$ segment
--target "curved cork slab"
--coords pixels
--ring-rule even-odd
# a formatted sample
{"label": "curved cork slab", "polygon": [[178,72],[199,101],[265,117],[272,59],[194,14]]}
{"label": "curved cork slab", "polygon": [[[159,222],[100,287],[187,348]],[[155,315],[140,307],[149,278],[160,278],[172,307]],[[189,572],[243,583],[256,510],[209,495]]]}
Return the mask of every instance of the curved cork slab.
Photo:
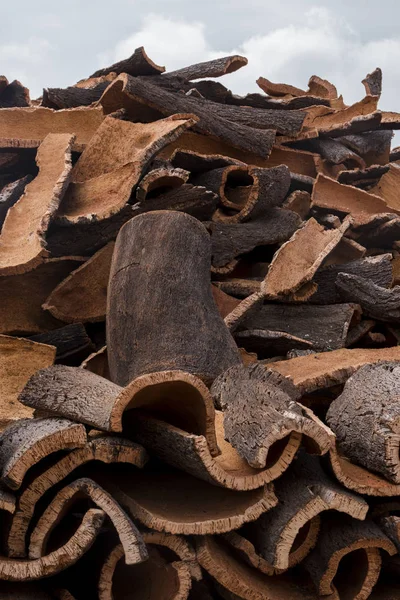
{"label": "curved cork slab", "polygon": [[400,388],[399,384],[400,362],[388,362],[375,365],[365,365],[349,378],[345,385],[342,393],[331,403],[326,416],[327,422],[333,430],[336,436],[336,446],[339,453],[345,456],[352,462],[381,475],[392,483],[400,485],[400,463],[399,456],[400,434],[400,404],[397,399],[399,395]]}
{"label": "curved cork slab", "polygon": [[[380,549],[392,555],[396,553],[396,549],[392,543],[372,521],[358,521],[342,515],[332,514],[324,518],[316,547],[304,561],[304,565],[313,580],[319,594],[327,595],[336,593],[338,597],[345,597],[351,600],[364,600],[369,597],[373,587],[379,578],[381,563]],[[349,573],[354,575],[349,583]]]}
{"label": "curved cork slab", "polygon": [[290,379],[302,394],[344,383],[357,369],[367,364],[375,364],[382,361],[400,361],[400,347],[390,347],[389,348],[367,349],[369,348],[342,349],[294,358],[269,364],[269,368],[277,371],[282,375]]}
{"label": "curved cork slab", "polygon": [[0,372],[2,373],[0,391],[0,431],[13,421],[23,418],[30,418],[33,414],[32,409],[25,407],[18,401],[18,397],[30,377],[38,370],[52,365],[56,355],[56,347],[38,343],[24,339],[8,336],[0,335]]}
{"label": "curved cork slab", "polygon": [[[179,168],[161,167],[150,171],[142,178],[137,187],[136,192],[136,197],[139,202],[144,202],[148,199],[156,199],[158,195],[163,194],[171,190],[178,188],[187,182],[190,175],[189,172]],[[143,207],[146,208],[146,202]]]}
{"label": "curved cork slab", "polygon": [[276,569],[262,557],[258,554],[254,545],[245,537],[241,534],[241,530],[238,531],[233,531],[226,533],[221,536],[234,550],[236,555],[244,562],[265,574],[271,576],[277,573]]}
{"label": "curved cork slab", "polygon": [[122,107],[126,108],[129,114],[138,114],[138,109],[145,112],[145,118],[154,120],[160,113],[165,116],[177,113],[195,114],[198,118],[198,122],[194,126],[195,131],[210,136],[239,149],[251,152],[263,158],[268,158],[276,137],[274,129],[259,129],[228,120],[224,110],[224,117],[217,112],[218,105],[208,101],[199,103],[196,98],[173,92],[151,82],[151,79],[135,78],[123,73],[109,85],[100,101],[106,113],[110,113]]}
{"label": "curved cork slab", "polygon": [[133,76],[144,76],[157,75],[162,73],[165,71],[165,67],[156,65],[148,56],[145,51],[144,47],[138,47],[130,57],[113,64],[111,66],[99,69],[90,76],[90,79],[106,76],[111,73],[127,73]]}
{"label": "curved cork slab", "polygon": [[276,473],[278,477],[290,464],[285,455],[286,445],[290,439],[291,434],[295,432],[302,436],[306,445],[311,452],[324,455],[334,444],[334,434],[311,411],[295,401],[299,398],[299,393],[291,383],[272,370],[268,370],[258,364],[231,368],[214,381],[211,390],[216,405],[224,411],[225,438],[232,444],[239,454],[255,469],[265,468],[271,461],[282,462]]}
{"label": "curved cork slab", "polygon": [[20,275],[12,275],[0,277],[0,294],[2,305],[2,318],[0,324],[1,333],[17,335],[31,335],[46,332],[60,327],[64,324],[56,319],[49,313],[43,310],[42,306],[51,292],[72,270],[77,268],[82,263],[83,259],[78,257],[66,257],[58,259],[46,259],[34,269]]}
{"label": "curved cork slab", "polygon": [[199,539],[197,546],[197,557],[200,564],[227,592],[226,598],[249,600],[316,600],[316,595],[301,587],[297,586],[295,582],[285,576],[268,576],[250,566],[238,558],[238,556],[231,552],[229,546],[217,537],[207,536]]}
{"label": "curved cork slab", "polygon": [[[164,211],[155,211],[136,217],[123,226],[117,238],[111,269],[108,299],[107,324],[107,341],[110,371],[112,380],[121,385],[126,385],[136,377],[145,373],[167,370],[182,370],[194,374],[208,383],[229,366],[241,362],[236,345],[217,310],[211,291],[210,279],[211,245],[209,236],[204,226],[192,217],[184,213]],[[165,333],[160,340],[160,329]],[[139,345],[142,352],[135,351]]]}
{"label": "curved cork slab", "polygon": [[247,58],[239,55],[234,55],[198,63],[173,71],[168,72],[164,77],[177,76],[189,81],[204,78],[216,78],[236,71],[244,66],[246,66],[248,62]]}
{"label": "curved cork slab", "polygon": [[287,569],[301,562],[316,544],[319,532],[320,514],[325,511],[338,511],[360,520],[365,519],[368,509],[368,503],[360,497],[345,490],[325,474],[317,458],[309,456],[303,450],[284,475],[274,483],[279,503],[270,511],[259,518],[256,522],[246,525],[242,529],[242,535],[253,543],[259,555],[273,567],[279,569]]}
{"label": "curved cork slab", "polygon": [[134,123],[109,117],[104,120],[77,161],[71,173],[71,182],[57,215],[58,222],[63,225],[88,223],[107,219],[118,213],[127,204],[133,188],[137,183],[143,170],[154,155],[166,145],[176,139],[185,130],[195,124],[196,116],[184,114],[175,114],[169,117],[150,123]]}
{"label": "curved cork slab", "polygon": [[25,108],[10,108],[1,110],[0,117],[0,129],[1,133],[0,148],[38,148],[48,134],[72,134],[76,136],[74,141],[73,150],[82,151],[104,119],[102,107],[83,107],[67,110],[55,110],[43,107],[29,107]]}
{"label": "curved cork slab", "polygon": [[110,376],[108,364],[107,346],[103,346],[100,350],[91,354],[84,360],[80,366],[82,368],[98,375],[109,380],[110,380]]}
{"label": "curved cork slab", "polygon": [[365,225],[371,222],[375,219],[377,214],[391,213],[400,214],[400,207],[396,208],[390,206],[383,198],[379,196],[349,185],[345,185],[321,174],[319,174],[313,189],[312,198],[312,206],[327,209],[338,211],[351,215],[355,226]]}
{"label": "curved cork slab", "polygon": [[142,444],[151,452],[169,464],[207,482],[226,488],[239,491],[256,489],[277,478],[290,464],[300,445],[301,435],[294,432],[288,434],[284,440],[276,442],[264,467],[259,469],[251,467],[247,461],[242,458],[237,451],[225,438],[223,413],[217,411],[215,424],[216,428],[217,440],[221,452],[217,457],[212,456],[205,437],[191,434],[178,428],[147,416],[137,416],[130,430],[135,439]]}
{"label": "curved cork slab", "polygon": [[[222,210],[218,210],[212,220],[218,221],[234,223],[255,219],[265,214],[270,209],[276,206],[281,206],[290,188],[290,172],[286,165],[283,165],[269,169],[263,169],[255,167],[248,167],[247,174],[251,181],[243,188],[240,184],[235,187],[231,188],[228,203],[221,195],[221,201],[223,205],[230,209],[236,210],[235,214],[228,214]],[[229,188],[229,173],[225,185],[225,199]]]}
{"label": "curved cork slab", "polygon": [[39,371],[33,375],[20,395],[20,401],[25,405],[90,425],[100,430],[116,432],[122,431],[124,414],[127,421],[125,428],[129,432],[129,420],[135,417],[135,413],[129,411],[140,408],[155,416],[189,431],[206,437],[212,454],[218,454],[214,422],[215,414],[212,397],[204,383],[193,375],[178,370],[153,373],[136,378],[125,389],[91,372],[81,368],[57,365],[50,368]]}
{"label": "curved cork slab", "polygon": [[40,579],[54,575],[66,569],[76,563],[90,548],[93,544],[103,525],[105,514],[101,510],[93,509],[89,509],[85,514],[81,523],[75,532],[65,544],[58,549],[41,558],[34,560],[11,559],[0,557],[0,579],[4,579],[10,581],[27,581]]}
{"label": "curved cork slab", "polygon": [[68,323],[96,322],[105,320],[107,297],[107,289],[114,246],[114,242],[110,242],[100,250],[59,284],[54,289],[43,305],[43,309],[48,310],[55,318]]}
{"label": "curved cork slab", "polygon": [[37,504],[47,491],[57,485],[67,477],[76,469],[94,461],[109,464],[126,463],[143,469],[148,457],[145,450],[137,444],[117,437],[102,437],[89,442],[81,448],[75,449],[49,467],[43,469],[22,491],[18,499],[18,504],[10,524],[6,545],[8,556],[21,558],[26,556],[26,539],[29,527]]}
{"label": "curved cork slab", "polygon": [[149,549],[149,559],[141,565],[129,566],[124,562],[124,555],[122,546],[118,545],[107,555],[101,570],[98,583],[98,600],[122,600],[130,596],[134,585],[134,596],[139,600],[187,600],[191,587],[191,579],[189,566],[184,561],[176,560],[172,561],[158,550],[157,546],[150,544]]}
{"label": "curved cork slab", "polygon": [[103,483],[114,497],[128,512],[133,518],[137,519],[147,527],[162,532],[186,535],[200,535],[208,533],[223,533],[239,527],[244,523],[255,519],[277,503],[271,484],[255,490],[237,492],[210,484],[181,472],[165,468],[160,472],[144,471],[140,473],[132,472],[129,477],[109,475]]}
{"label": "curved cork slab", "polygon": [[52,217],[57,210],[68,186],[71,169],[71,150],[74,136],[69,134],[49,134],[43,141],[38,150],[36,161],[39,171],[38,175],[27,185],[21,198],[9,209],[0,234],[0,275],[20,274],[30,270],[37,266],[49,254],[46,248],[45,235]]}
{"label": "curved cork slab", "polygon": [[148,556],[145,544],[140,533],[130,518],[114,499],[94,481],[88,478],[80,478],[69,484],[58,492],[39,519],[31,533],[29,548],[29,558],[33,560],[38,559],[46,555],[47,544],[53,530],[72,509],[75,503],[83,498],[89,499],[101,510],[107,515],[116,531],[123,549],[126,564],[136,564],[147,560]]}
{"label": "curved cork slab", "polygon": [[202,573],[199,565],[197,561],[196,553],[194,549],[184,537],[180,536],[163,533],[152,531],[146,531],[141,533],[146,545],[154,546],[158,546],[169,549],[175,554],[177,558],[186,563],[190,570],[191,576],[194,581],[200,581],[202,578]]}
{"label": "curved cork slab", "polygon": [[6,428],[0,435],[0,478],[9,487],[14,490],[19,489],[28,470],[40,461],[52,453],[84,446],[87,440],[86,431],[83,425],[74,423],[66,419],[48,418],[40,419],[22,419]]}
{"label": "curved cork slab", "polygon": [[289,241],[282,245],[280,249],[275,254],[261,288],[266,297],[272,299],[297,292],[305,284],[310,282],[322,262],[337,245],[350,225],[347,219],[338,229],[325,230],[314,218],[310,218],[303,227],[296,231]]}
{"label": "curved cork slab", "polygon": [[380,96],[382,91],[382,71],[380,68],[376,68],[373,72],[369,74],[362,80],[362,84],[364,85],[367,95],[376,96]]}

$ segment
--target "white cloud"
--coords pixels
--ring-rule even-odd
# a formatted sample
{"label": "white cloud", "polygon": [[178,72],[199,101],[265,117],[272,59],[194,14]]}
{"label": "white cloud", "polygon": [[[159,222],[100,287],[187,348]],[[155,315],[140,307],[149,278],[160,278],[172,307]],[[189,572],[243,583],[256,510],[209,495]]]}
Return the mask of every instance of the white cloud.
{"label": "white cloud", "polygon": [[33,37],[26,40],[26,42],[18,44],[14,43],[0,45],[0,64],[4,70],[1,74],[5,74],[10,81],[17,79],[31,90],[31,98],[40,94],[42,90],[37,84],[37,80],[35,76],[36,69],[42,68],[51,57],[51,45],[46,39]]}

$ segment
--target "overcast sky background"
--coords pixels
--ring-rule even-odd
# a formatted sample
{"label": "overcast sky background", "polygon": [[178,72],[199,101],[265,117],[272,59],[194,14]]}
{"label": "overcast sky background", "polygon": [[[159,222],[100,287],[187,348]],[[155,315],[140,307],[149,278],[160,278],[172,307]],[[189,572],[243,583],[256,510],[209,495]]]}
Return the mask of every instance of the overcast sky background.
{"label": "overcast sky background", "polygon": [[18,79],[31,89],[33,99],[41,94],[43,87],[65,87],[91,74],[94,70],[128,56],[137,47],[143,45],[151,58],[171,70],[188,64],[234,53],[245,55],[249,60],[248,66],[221,80],[236,93],[243,94],[259,90],[254,81],[260,76],[306,88],[309,77],[316,74],[333,82],[348,104],[364,96],[361,79],[379,65],[383,70],[383,94],[380,107],[386,110],[400,111],[398,93],[400,86],[400,3],[396,0],[272,0],[111,0],[70,0],[66,2],[20,0],[11,2],[1,11],[0,30],[0,73],[11,79]]}

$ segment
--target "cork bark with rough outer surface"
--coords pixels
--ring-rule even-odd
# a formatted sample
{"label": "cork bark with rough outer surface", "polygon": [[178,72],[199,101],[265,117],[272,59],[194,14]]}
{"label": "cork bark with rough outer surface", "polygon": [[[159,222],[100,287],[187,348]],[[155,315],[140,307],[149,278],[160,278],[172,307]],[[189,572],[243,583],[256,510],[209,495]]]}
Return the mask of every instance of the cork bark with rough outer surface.
{"label": "cork bark with rough outer surface", "polygon": [[67,188],[72,167],[71,162],[71,149],[74,136],[69,134],[49,134],[43,141],[39,148],[36,160],[39,171],[38,175],[27,185],[21,198],[9,209],[0,234],[0,275],[19,274],[32,269],[40,263],[49,254],[46,249],[45,236],[50,220],[58,209]]}
{"label": "cork bark with rough outer surface", "polygon": [[280,453],[284,451],[292,432],[296,432],[303,436],[304,442],[311,452],[324,455],[334,444],[334,435],[311,411],[296,402],[300,395],[289,380],[285,380],[277,373],[257,364],[249,366],[232,367],[215,380],[211,389],[216,405],[223,409],[225,437],[248,463],[254,468],[264,468],[273,461],[278,461]]}
{"label": "cork bark with rough outer surface", "polygon": [[150,109],[153,121],[154,112],[168,116],[177,112],[195,114],[199,119],[194,130],[222,141],[241,150],[249,151],[263,158],[268,158],[275,140],[275,131],[271,129],[262,130],[230,121],[213,113],[212,109],[201,105],[193,98],[180,94],[173,93],[154,84],[148,79],[136,78],[123,74],[110,84],[100,100],[105,112],[113,112],[117,106],[123,106],[135,111],[137,106]]}
{"label": "cork bark with rough outer surface", "polygon": [[29,548],[29,558],[33,560],[38,559],[46,555],[47,544],[53,530],[73,508],[74,504],[83,497],[91,500],[97,508],[101,510],[107,515],[116,531],[124,552],[126,564],[136,564],[147,560],[148,556],[145,543],[137,528],[132,521],[111,495],[104,490],[94,481],[88,478],[79,478],[61,489],[46,508],[35,525],[31,533]]}
{"label": "cork bark with rough outer surface", "polygon": [[364,520],[368,511],[368,504],[361,497],[349,492],[327,476],[316,457],[312,457],[302,451],[286,473],[275,482],[275,488],[279,503],[270,511],[262,516],[255,522],[242,527],[242,535],[253,543],[259,555],[274,568],[287,569],[301,562],[315,545],[318,537],[320,514],[325,511],[336,511],[347,514],[356,519]]}
{"label": "cork bark with rough outer surface", "polygon": [[163,548],[157,545],[149,544],[149,559],[140,565],[128,565],[124,563],[124,555],[122,546],[118,545],[107,556],[100,573],[98,584],[98,600],[122,600],[130,595],[134,585],[135,597],[150,600],[187,600],[191,587],[191,577],[189,565],[177,557],[173,560],[163,552]]}
{"label": "cork bark with rough outer surface", "polygon": [[104,220],[118,213],[127,204],[133,188],[137,183],[143,171],[154,155],[166,145],[176,139],[184,130],[195,124],[196,116],[184,114],[176,114],[152,123],[137,123],[106,117],[79,158],[71,173],[72,182],[68,189],[57,216],[59,222],[63,225]]}
{"label": "cork bark with rough outer surface", "polygon": [[85,514],[81,523],[77,529],[63,546],[41,558],[35,560],[11,559],[0,557],[0,579],[4,579],[10,581],[27,581],[40,579],[54,575],[70,567],[74,564],[90,549],[101,530],[105,516],[103,511],[95,509],[89,509]]}
{"label": "cork bark with rough outer surface", "polygon": [[39,419],[22,419],[6,428],[0,435],[1,450],[0,461],[0,476],[2,481],[12,489],[19,489],[28,470],[40,461],[55,452],[84,446],[87,440],[86,431],[83,425],[74,423],[65,419],[47,418]]}
{"label": "cork bark with rough outer surface", "polygon": [[18,396],[24,387],[28,380],[37,370],[48,367],[53,364],[55,357],[56,349],[52,346],[41,344],[24,339],[8,336],[0,335],[0,372],[2,373],[0,391],[0,431],[8,424],[22,418],[29,418],[34,414],[32,410],[22,405],[18,400]]}
{"label": "cork bark with rough outer surface", "polygon": [[358,369],[367,364],[374,364],[383,361],[395,361],[400,360],[400,347],[390,347],[388,348],[370,348],[342,349],[295,358],[270,364],[269,368],[277,371],[282,375],[291,379],[297,388],[303,393],[315,391],[320,388],[327,388],[343,383]]}
{"label": "cork bark with rough outer surface", "polygon": [[164,467],[161,472],[147,470],[140,472],[132,471],[129,478],[110,473],[101,483],[134,519],[138,520],[145,526],[160,532],[187,535],[197,535],[223,533],[236,529],[246,522],[254,520],[277,503],[271,483],[255,490],[235,491],[216,486],[178,471]]}
{"label": "cork bark with rough outer surface", "polygon": [[165,71],[165,67],[156,65],[147,55],[143,47],[135,49],[134,53],[128,58],[115,63],[108,67],[99,69],[90,76],[90,78],[96,78],[108,75],[110,73],[127,73],[133,76],[146,76],[157,75]]}
{"label": "cork bark with rough outer surface", "polygon": [[219,77],[236,71],[242,67],[247,65],[248,61],[246,58],[238,55],[234,55],[194,64],[174,71],[167,72],[163,77],[178,76],[189,81],[202,78]]}
{"label": "cork bark with rough outer surface", "polygon": [[0,129],[1,133],[0,148],[38,148],[48,134],[72,134],[76,136],[74,141],[73,150],[82,151],[104,119],[102,107],[81,107],[69,110],[55,110],[43,107],[29,107],[25,108],[10,108],[1,110],[0,117]]}
{"label": "cork bark with rough outer surface", "polygon": [[105,464],[124,463],[143,468],[148,459],[146,451],[139,445],[117,437],[101,437],[87,443],[84,447],[70,451],[66,456],[62,457],[49,467],[42,469],[36,476],[22,491],[18,498],[18,504],[11,520],[6,543],[7,555],[14,558],[23,558],[27,555],[26,541],[28,530],[38,502],[51,488],[58,485],[77,469],[87,466],[90,473],[90,463],[97,461]]}
{"label": "cork bark with rough outer surface", "polygon": [[336,287],[342,299],[345,300],[356,302],[361,306],[365,315],[382,321],[399,323],[400,318],[400,286],[396,286],[390,289],[384,288],[367,279],[352,274],[344,273],[339,273],[336,280]]}
{"label": "cork bark with rough outer surface", "polygon": [[262,286],[262,290],[265,295],[272,299],[285,295],[294,293],[311,280],[323,261],[339,242],[351,223],[345,220],[339,229],[325,230],[314,218],[310,218],[303,227],[295,232],[291,239],[284,244],[277,252],[274,257]]}
{"label": "cork bark with rough outer surface", "polygon": [[[334,513],[324,518],[316,547],[304,561],[304,565],[313,580],[319,594],[325,596],[336,592],[339,597],[346,597],[352,600],[366,600],[370,594],[379,577],[381,564],[380,549],[392,555],[396,553],[394,545],[372,521],[359,521]],[[351,572],[351,580],[348,579]]]}
{"label": "cork bark with rough outer surface", "polygon": [[112,256],[115,243],[110,242],[82,265],[75,270],[52,291],[42,307],[47,310],[56,318],[64,322],[72,323],[87,322],[95,322],[105,320],[107,299],[107,289]]}
{"label": "cork bark with rough outer surface", "polygon": [[[21,402],[31,407],[87,424],[101,430],[117,432],[122,431],[124,413],[140,408],[159,418],[181,427],[189,432],[206,436],[212,455],[218,454],[214,422],[215,414],[212,398],[205,384],[198,378],[188,373],[177,370],[152,373],[135,378],[125,389],[102,377],[81,368],[57,365],[51,368],[38,371],[29,381],[20,396]],[[129,418],[124,429],[129,432]],[[135,414],[131,412],[128,417],[134,419]]]}
{"label": "cork bark with rough outer surface", "polygon": [[235,490],[249,490],[258,488],[275,479],[289,466],[301,442],[301,435],[296,432],[290,432],[283,442],[278,441],[271,452],[272,457],[261,470],[250,466],[246,460],[242,458],[234,447],[225,439],[224,424],[224,415],[216,410],[216,431],[218,445],[221,451],[220,455],[213,457],[204,436],[193,435],[166,423],[152,418],[146,415],[136,417],[130,428],[131,435],[151,452],[167,463],[192,475],[216,485]]}
{"label": "cork bark with rough outer surface", "polygon": [[[211,246],[209,237],[205,229],[197,220],[183,213],[162,211],[157,211],[134,218],[121,229],[117,239],[112,263],[108,296],[107,327],[107,342],[111,377],[117,384],[126,385],[140,374],[172,369],[187,371],[209,382],[229,366],[240,363],[240,357],[236,346],[218,311],[212,296],[210,282],[210,266]],[[132,298],[131,289],[137,290]],[[159,335],[161,329],[164,333],[161,339]],[[140,353],[135,349],[141,347]]]}
{"label": "cork bark with rough outer surface", "polygon": [[389,362],[375,365],[367,365],[358,370],[345,384],[342,394],[332,402],[326,416],[327,421],[336,435],[338,451],[351,461],[383,476],[393,483],[400,484],[400,464],[399,455],[400,433],[400,404],[398,400],[400,389],[399,379],[400,371],[400,363]]}
{"label": "cork bark with rough outer surface", "polygon": [[155,198],[160,194],[164,193],[170,190],[178,188],[187,182],[190,175],[190,172],[177,168],[173,168],[169,166],[163,166],[150,171],[142,178],[137,187],[136,192],[136,197],[139,202],[145,202],[148,196],[151,198]]}

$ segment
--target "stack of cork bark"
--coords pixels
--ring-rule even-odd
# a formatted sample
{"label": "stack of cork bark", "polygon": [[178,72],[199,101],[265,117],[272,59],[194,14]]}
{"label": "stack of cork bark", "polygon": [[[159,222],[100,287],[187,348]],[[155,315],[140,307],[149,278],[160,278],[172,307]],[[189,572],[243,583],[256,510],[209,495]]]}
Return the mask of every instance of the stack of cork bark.
{"label": "stack of cork bark", "polygon": [[382,75],[378,68],[364,79],[365,98],[348,107],[331,83],[313,75],[306,90],[258,79],[262,92],[240,97],[213,79],[243,67],[247,59],[236,55],[166,73],[140,48],[131,56],[66,89],[45,89],[41,98],[31,102],[28,91],[17,81],[0,80],[0,597],[10,600],[211,600],[318,600],[400,599],[400,150],[391,150],[392,131],[400,128],[400,114],[378,111]]}

